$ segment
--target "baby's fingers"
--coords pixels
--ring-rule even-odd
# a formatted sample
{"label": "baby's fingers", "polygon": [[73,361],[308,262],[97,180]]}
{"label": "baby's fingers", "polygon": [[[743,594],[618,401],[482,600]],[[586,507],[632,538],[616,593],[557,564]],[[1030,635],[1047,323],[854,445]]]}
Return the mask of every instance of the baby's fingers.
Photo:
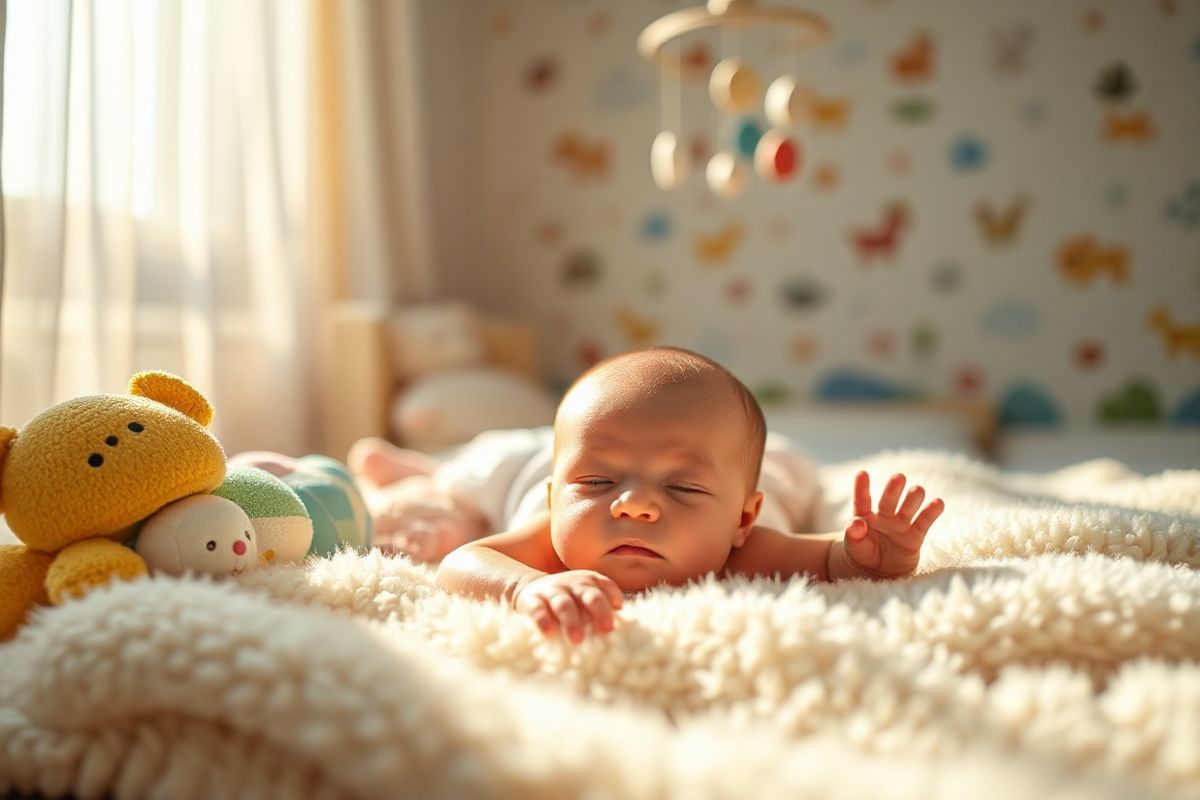
{"label": "baby's fingers", "polygon": [[879,515],[893,515],[896,513],[897,505],[906,482],[905,475],[897,473],[892,476],[887,483],[881,495],[878,508]]}
{"label": "baby's fingers", "polygon": [[565,590],[554,594],[547,600],[548,604],[570,641],[577,643],[581,641],[584,635],[583,620],[575,597]]}
{"label": "baby's fingers", "polygon": [[927,534],[931,526],[940,516],[943,512],[945,507],[944,501],[939,498],[934,498],[920,513],[913,522],[913,527],[920,531],[922,535]]}
{"label": "baby's fingers", "polygon": [[587,586],[582,589],[577,596],[589,615],[594,628],[599,633],[606,633],[612,631],[614,626],[614,617],[613,608],[608,598],[602,590],[595,586]]}
{"label": "baby's fingers", "polygon": [[872,511],[869,476],[866,471],[859,471],[856,475],[855,479],[854,494],[854,513],[858,516],[864,516],[870,514]]}
{"label": "baby's fingers", "polygon": [[557,618],[545,600],[539,596],[531,596],[528,600],[524,600],[520,605],[520,610],[527,614],[534,622],[542,634],[547,638],[551,637],[557,632],[559,625]]}
{"label": "baby's fingers", "polygon": [[856,541],[864,539],[867,535],[869,530],[869,525],[866,520],[861,517],[855,517],[847,527],[844,534],[845,539]]}
{"label": "baby's fingers", "polygon": [[595,584],[604,594],[612,609],[619,609],[623,606],[624,600],[624,594],[616,582],[606,576],[597,574]]}
{"label": "baby's fingers", "polygon": [[903,502],[897,510],[897,515],[905,519],[912,519],[920,507],[925,497],[925,491],[920,485],[914,485],[909,490]]}

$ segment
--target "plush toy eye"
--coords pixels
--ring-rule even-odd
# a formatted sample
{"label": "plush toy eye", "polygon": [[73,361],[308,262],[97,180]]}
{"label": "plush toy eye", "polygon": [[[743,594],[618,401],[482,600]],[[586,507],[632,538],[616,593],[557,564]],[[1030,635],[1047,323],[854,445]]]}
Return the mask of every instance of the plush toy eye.
{"label": "plush toy eye", "polygon": [[100,467],[104,462],[103,456],[98,453],[92,453],[88,459],[88,463],[91,467],[96,468]]}
{"label": "plush toy eye", "polygon": [[216,548],[216,541],[211,540],[206,543],[206,549],[209,551],[214,551]]}
{"label": "plush toy eye", "polygon": [[131,422],[128,426],[129,430],[135,433],[139,433],[144,431],[144,427],[141,423],[135,422]]}
{"label": "plush toy eye", "polygon": [[248,541],[251,540],[251,535],[249,531],[244,531],[245,536]]}
{"label": "plush toy eye", "polygon": [[110,435],[105,440],[106,444],[110,446],[116,446],[119,442],[118,437]]}

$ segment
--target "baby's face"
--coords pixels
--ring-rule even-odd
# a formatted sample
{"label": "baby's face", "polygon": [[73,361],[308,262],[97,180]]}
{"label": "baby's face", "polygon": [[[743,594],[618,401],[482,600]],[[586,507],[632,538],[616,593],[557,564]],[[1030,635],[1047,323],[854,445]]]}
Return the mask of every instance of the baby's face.
{"label": "baby's face", "polygon": [[600,402],[582,412],[560,415],[556,432],[557,450],[550,491],[551,537],[556,552],[567,569],[593,569],[613,579],[625,591],[638,591],[662,583],[678,585],[724,567],[732,548],[741,544],[752,525],[761,496],[748,485],[746,426],[741,410],[693,392],[681,391],[618,407]]}

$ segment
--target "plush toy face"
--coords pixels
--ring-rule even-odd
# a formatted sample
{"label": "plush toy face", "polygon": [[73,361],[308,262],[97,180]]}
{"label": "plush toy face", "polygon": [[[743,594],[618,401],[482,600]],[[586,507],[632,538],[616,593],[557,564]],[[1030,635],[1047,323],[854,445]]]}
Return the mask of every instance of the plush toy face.
{"label": "plush toy face", "polygon": [[180,379],[160,373],[144,373],[134,378],[130,395],[96,395],[69,400],[44,411],[17,434],[7,428],[7,455],[0,446],[0,506],[13,533],[31,548],[53,553],[74,542],[97,536],[121,537],[135,524],[168,503],[194,493],[210,491],[222,482],[225,472],[224,452],[206,427],[212,411],[203,397]]}
{"label": "plush toy face", "polygon": [[218,576],[238,575],[257,566],[257,544],[252,524],[247,514],[232,501],[213,495],[194,495],[170,504],[147,519],[139,532],[135,549],[146,561],[152,572],[178,575],[188,572]]}

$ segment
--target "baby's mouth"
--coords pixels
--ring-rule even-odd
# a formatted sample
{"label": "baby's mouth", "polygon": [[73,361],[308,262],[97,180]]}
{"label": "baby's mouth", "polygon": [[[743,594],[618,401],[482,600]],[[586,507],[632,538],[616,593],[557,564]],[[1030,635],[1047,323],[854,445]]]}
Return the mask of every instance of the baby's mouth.
{"label": "baby's mouth", "polygon": [[662,559],[661,555],[650,549],[638,544],[625,543],[617,546],[608,552],[612,555]]}

